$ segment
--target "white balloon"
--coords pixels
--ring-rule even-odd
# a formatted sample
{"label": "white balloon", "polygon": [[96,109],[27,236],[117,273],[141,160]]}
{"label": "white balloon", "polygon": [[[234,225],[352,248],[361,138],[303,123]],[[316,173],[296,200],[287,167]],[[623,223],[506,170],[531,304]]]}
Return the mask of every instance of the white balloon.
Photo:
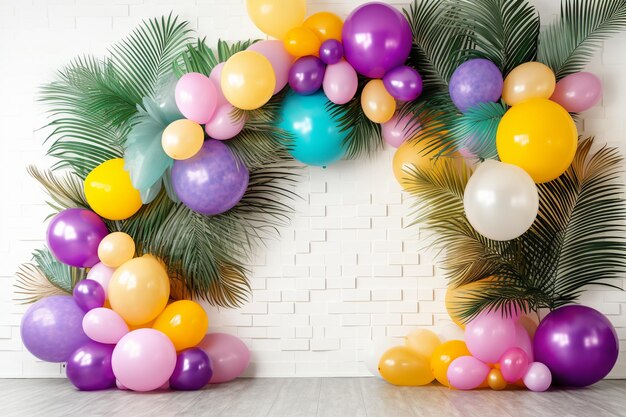
{"label": "white balloon", "polygon": [[505,241],[518,237],[528,230],[534,221],[538,213],[539,201],[537,187],[529,174],[517,166],[492,160],[487,160],[478,167],[469,180],[465,189],[464,198],[465,213],[471,225],[482,235],[492,240]]}
{"label": "white balloon", "polygon": [[373,340],[370,346],[366,351],[364,362],[368,370],[375,376],[379,378],[382,378],[378,370],[378,366],[380,359],[384,353],[392,347],[400,345],[402,343],[397,339],[389,337]]}
{"label": "white balloon", "polygon": [[465,341],[464,330],[452,321],[439,321],[435,327],[435,332],[439,337],[442,343],[452,340],[458,340]]}

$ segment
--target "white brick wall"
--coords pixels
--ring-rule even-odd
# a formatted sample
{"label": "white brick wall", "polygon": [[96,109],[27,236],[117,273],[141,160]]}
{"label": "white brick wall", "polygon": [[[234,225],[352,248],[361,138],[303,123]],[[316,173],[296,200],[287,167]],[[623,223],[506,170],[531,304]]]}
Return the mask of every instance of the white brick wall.
{"label": "white brick wall", "polygon": [[[258,253],[252,274],[253,300],[240,311],[209,309],[212,330],[229,332],[243,338],[253,351],[252,364],[247,374],[264,376],[367,375],[361,360],[364,346],[373,338],[384,336],[402,336],[418,326],[429,327],[446,318],[443,301],[446,281],[437,272],[430,253],[417,253],[424,244],[417,228],[404,229],[410,207],[390,172],[391,151],[387,151],[370,161],[343,162],[326,169],[312,168],[297,188],[305,201],[297,203],[297,214],[290,229],[282,230],[282,238]],[[25,308],[12,302],[12,284],[17,266],[28,259],[32,249],[41,245],[45,233],[44,217],[48,212],[41,189],[25,172],[26,164],[51,164],[42,155],[43,133],[35,130],[46,122],[34,97],[37,86],[53,78],[54,70],[76,55],[86,53],[101,55],[109,44],[118,39],[143,19],[172,11],[191,21],[193,27],[211,40],[262,37],[247,18],[243,0],[0,0],[0,188],[2,199],[0,206],[0,377],[32,377],[61,375],[60,365],[39,362],[23,349],[19,337],[19,320]],[[603,105],[585,114],[584,129],[625,150],[623,109],[626,105],[626,35],[621,35],[608,42],[589,68],[601,76],[606,85]],[[621,341],[626,341],[626,293],[601,289],[586,292],[583,301],[607,314],[617,328]],[[331,10],[344,16],[363,0],[309,0],[309,11]],[[535,0],[546,23],[559,11],[557,0]],[[626,359],[622,359],[611,376],[626,377]]]}

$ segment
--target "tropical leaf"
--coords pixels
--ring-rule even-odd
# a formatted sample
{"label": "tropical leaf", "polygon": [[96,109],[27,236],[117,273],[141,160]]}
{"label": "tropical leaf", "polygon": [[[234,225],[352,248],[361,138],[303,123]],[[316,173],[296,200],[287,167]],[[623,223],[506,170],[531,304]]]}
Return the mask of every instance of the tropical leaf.
{"label": "tropical leaf", "polygon": [[453,125],[451,132],[456,141],[459,148],[464,148],[481,159],[488,159],[497,157],[496,140],[496,134],[500,121],[508,109],[504,102],[495,103],[486,102],[473,107],[457,118]]}
{"label": "tropical leaf", "polygon": [[51,284],[66,293],[71,294],[76,283],[85,278],[87,273],[85,269],[73,267],[59,262],[51,253],[48,248],[35,250],[33,254],[33,263],[48,280]]}
{"label": "tropical leaf", "polygon": [[196,44],[188,44],[183,52],[174,60],[173,65],[174,72],[179,78],[186,73],[193,72],[197,72],[209,76],[213,68],[220,63],[225,61],[236,53],[247,49],[252,44],[259,40],[252,40],[240,41],[233,43],[229,43],[220,39],[218,40],[216,52],[206,45],[206,38],[196,40]]}
{"label": "tropical leaf", "polygon": [[43,171],[32,165],[27,167],[28,173],[40,183],[45,189],[52,201],[48,201],[48,205],[55,211],[49,215],[48,218],[60,211],[67,208],[79,207],[88,208],[89,206],[84,195],[83,182],[79,177],[70,171],[66,171],[56,174],[49,170]]}
{"label": "tropical leaf", "polygon": [[32,263],[27,263],[20,266],[16,274],[17,279],[14,285],[15,289],[16,300],[20,301],[24,304],[28,304],[33,303],[43,298],[56,295],[67,295],[67,292],[53,285],[43,273],[39,267]]}

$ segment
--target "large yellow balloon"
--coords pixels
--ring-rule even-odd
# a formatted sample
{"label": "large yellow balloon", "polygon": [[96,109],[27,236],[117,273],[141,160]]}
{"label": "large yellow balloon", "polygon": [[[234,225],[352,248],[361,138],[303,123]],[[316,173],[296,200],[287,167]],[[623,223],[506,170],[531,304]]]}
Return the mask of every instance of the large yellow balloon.
{"label": "large yellow balloon", "polygon": [[221,85],[222,91],[226,99],[235,107],[245,110],[253,110],[259,108],[268,102],[273,94],[276,83],[276,77],[272,66],[270,62],[266,57],[259,53],[254,51],[246,50],[235,54],[228,59],[224,65],[221,76]]}
{"label": "large yellow balloon", "polygon": [[181,300],[168,305],[157,318],[152,327],[168,336],[173,343],[177,351],[189,348],[195,346],[202,340],[206,333],[208,328],[208,318],[204,309],[197,302],[186,300]]}
{"label": "large yellow balloon", "polygon": [[577,147],[577,130],[573,120],[566,110],[558,104],[546,99],[531,99],[513,107],[506,112],[499,125],[497,132],[496,143],[499,156],[502,162],[508,163],[519,166],[527,172],[537,184],[550,181],[562,175],[573,161]]}
{"label": "large yellow balloon", "polygon": [[428,384],[433,381],[434,377],[430,368],[430,360],[427,358],[416,353],[406,346],[397,346],[390,349],[383,354],[379,362],[379,371],[382,377],[388,382],[395,385],[404,386],[419,386]]}
{"label": "large yellow balloon", "polygon": [[513,106],[521,103],[529,99],[538,98],[542,98],[547,99],[551,97],[555,89],[556,83],[555,75],[551,69],[542,63],[536,62],[527,62],[513,69],[505,79],[503,89],[502,98],[508,105]]}
{"label": "large yellow balloon", "polygon": [[172,158],[178,160],[184,160],[190,158],[199,152],[203,145],[204,141],[204,132],[201,125],[191,120],[185,119],[180,119],[169,124],[163,132],[162,137],[162,147],[166,154]]}
{"label": "large yellow balloon", "polygon": [[303,26],[299,26],[292,29],[287,33],[284,39],[284,45],[287,52],[294,57],[301,57],[309,55],[318,55],[321,44],[321,42],[315,32],[308,28]]}
{"label": "large yellow balloon", "polygon": [[434,159],[440,150],[440,147],[433,147],[429,140],[424,138],[419,140],[406,140],[395,152],[393,160],[393,171],[396,179],[401,186],[405,189],[410,188],[411,172],[416,169],[423,170],[427,170],[432,168]]}
{"label": "large yellow balloon", "polygon": [[424,329],[419,329],[412,332],[405,337],[405,345],[420,355],[430,359],[435,350],[441,343],[439,337],[432,331]]}
{"label": "large yellow balloon", "polygon": [[312,30],[322,42],[329,39],[333,39],[341,41],[342,37],[342,33],[343,23],[340,17],[330,12],[319,12],[312,15],[306,19],[303,25],[304,26]]}
{"label": "large yellow balloon", "polygon": [[259,29],[268,35],[279,39],[283,39],[289,30],[302,24],[306,13],[306,0],[246,0],[247,11],[251,19]]}
{"label": "large yellow balloon", "polygon": [[467,303],[468,299],[472,297],[472,293],[487,288],[494,279],[492,276],[481,280],[456,287],[448,287],[445,296],[445,303],[446,309],[452,321],[462,328],[466,328],[460,316],[460,309],[462,305]]}
{"label": "large yellow balloon", "polygon": [[131,259],[132,259],[135,253],[135,242],[131,236],[122,232],[113,232],[103,238],[98,247],[98,256],[101,262],[107,266],[112,268],[116,268]]}
{"label": "large yellow balloon", "polygon": [[84,184],[84,189],[86,198],[92,210],[102,217],[111,220],[122,220],[130,217],[138,211],[141,207],[142,203],[139,191],[133,188],[129,174],[124,168],[124,160],[120,158],[116,158],[105,162],[96,167],[86,178]]}
{"label": "large yellow balloon", "polygon": [[132,326],[140,325],[151,321],[157,317],[163,310],[167,303],[170,290],[167,272],[163,264],[155,257],[151,255],[145,255],[126,262],[116,269],[110,281],[108,291],[109,299],[112,309],[122,316],[127,323]]}
{"label": "large yellow balloon", "polygon": [[366,116],[373,122],[382,124],[390,120],[394,115],[396,108],[396,101],[387,91],[382,80],[375,79],[368,82],[364,88],[361,95],[361,106]]}
{"label": "large yellow balloon", "polygon": [[456,340],[452,340],[441,344],[435,349],[431,357],[431,369],[435,378],[442,384],[449,387],[450,385],[447,375],[448,368],[451,362],[462,356],[471,356],[471,355],[464,341]]}

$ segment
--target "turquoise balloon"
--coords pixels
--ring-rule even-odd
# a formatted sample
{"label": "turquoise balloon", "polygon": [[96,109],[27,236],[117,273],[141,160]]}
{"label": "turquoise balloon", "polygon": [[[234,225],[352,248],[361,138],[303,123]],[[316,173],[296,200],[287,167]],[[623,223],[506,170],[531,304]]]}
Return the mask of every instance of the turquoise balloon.
{"label": "turquoise balloon", "polygon": [[346,151],[344,142],[350,130],[341,131],[339,126],[338,119],[341,115],[333,117],[327,109],[329,101],[321,91],[311,95],[301,95],[291,92],[287,94],[282,104],[279,127],[293,136],[290,152],[294,158],[301,162],[309,165],[326,166],[342,158]]}

